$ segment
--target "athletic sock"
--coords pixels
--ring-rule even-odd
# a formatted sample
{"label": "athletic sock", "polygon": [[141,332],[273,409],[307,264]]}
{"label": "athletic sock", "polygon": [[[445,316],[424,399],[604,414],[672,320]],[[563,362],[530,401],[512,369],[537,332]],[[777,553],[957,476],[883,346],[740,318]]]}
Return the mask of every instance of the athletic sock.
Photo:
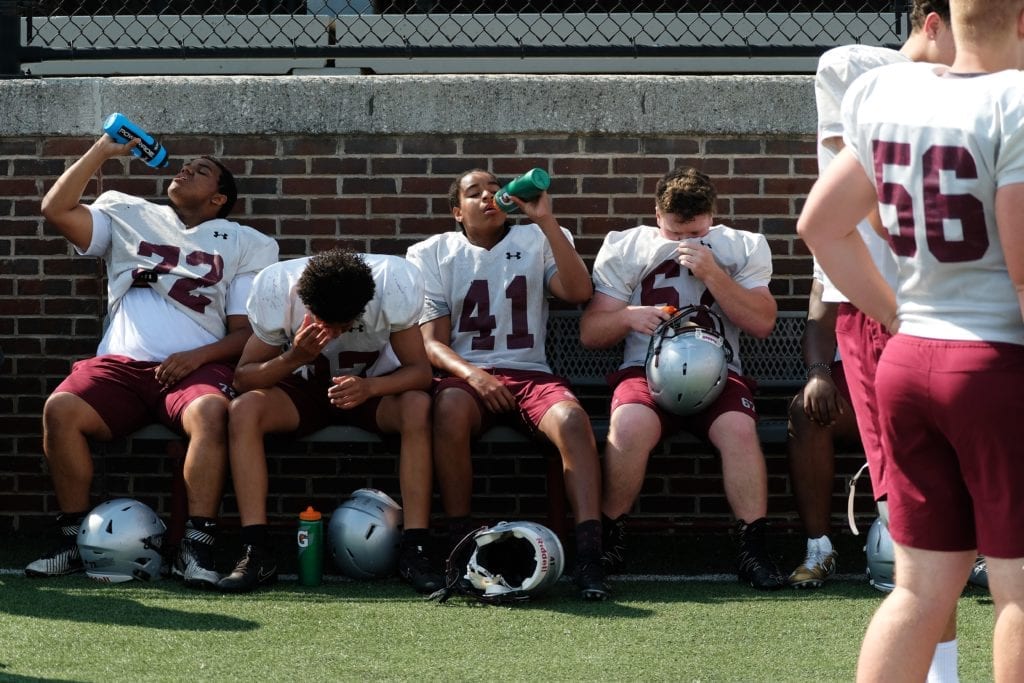
{"label": "athletic sock", "polygon": [[926,679],[927,683],[958,683],[958,641],[955,639],[938,643]]}
{"label": "athletic sock", "polygon": [[598,561],[601,555],[602,535],[602,528],[600,520],[595,519],[582,522],[575,527],[576,550],[579,563]]}
{"label": "athletic sock", "polygon": [[244,545],[250,545],[259,548],[266,548],[267,544],[268,525],[263,524],[257,525],[242,526],[240,533],[241,543]]}

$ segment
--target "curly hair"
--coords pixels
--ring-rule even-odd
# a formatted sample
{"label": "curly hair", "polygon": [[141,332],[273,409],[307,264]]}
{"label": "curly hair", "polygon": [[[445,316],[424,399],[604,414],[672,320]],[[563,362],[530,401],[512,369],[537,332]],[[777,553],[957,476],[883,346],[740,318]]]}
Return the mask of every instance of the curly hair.
{"label": "curly hair", "polygon": [[375,287],[371,269],[361,255],[348,249],[336,248],[315,255],[310,258],[298,282],[298,294],[306,308],[319,319],[329,324],[349,323],[361,316],[367,304],[374,297]]}
{"label": "curly hair", "polygon": [[661,213],[675,215],[687,221],[699,215],[714,214],[717,191],[708,176],[692,167],[681,167],[669,172],[660,179],[656,187],[656,204]]}

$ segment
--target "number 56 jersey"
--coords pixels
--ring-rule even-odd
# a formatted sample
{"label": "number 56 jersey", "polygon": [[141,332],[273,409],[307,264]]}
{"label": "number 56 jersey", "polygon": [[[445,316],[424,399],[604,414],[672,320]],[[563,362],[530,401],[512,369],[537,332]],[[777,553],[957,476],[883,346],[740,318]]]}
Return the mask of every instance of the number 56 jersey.
{"label": "number 56 jersey", "polygon": [[1024,182],[1024,76],[1017,70],[959,77],[944,67],[918,63],[885,66],[867,73],[852,85],[842,104],[846,143],[877,188],[880,214],[898,263],[897,302],[901,333],[928,338],[1024,344],[1020,305],[1009,277],[997,228],[994,198],[998,187]]}
{"label": "number 56 jersey", "polygon": [[[434,236],[409,248],[406,257],[419,267],[424,277],[425,301],[421,324],[448,315],[451,319],[451,348],[465,360],[479,367],[551,372],[546,360],[545,345],[548,308],[546,294],[547,284],[557,271],[550,245],[541,228],[535,224],[512,226],[500,242],[490,249],[474,246],[460,230]],[[572,242],[571,234],[562,227],[563,234]]]}

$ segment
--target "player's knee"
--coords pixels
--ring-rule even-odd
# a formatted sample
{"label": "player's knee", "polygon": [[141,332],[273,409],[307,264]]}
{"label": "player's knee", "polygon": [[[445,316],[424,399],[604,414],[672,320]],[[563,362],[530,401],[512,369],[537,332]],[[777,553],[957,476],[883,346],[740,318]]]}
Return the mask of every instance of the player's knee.
{"label": "player's knee", "polygon": [[90,413],[94,412],[82,398],[74,394],[63,392],[51,394],[43,406],[43,425],[45,434],[52,435],[74,431],[90,434],[94,433],[99,425],[90,425]]}
{"label": "player's knee", "polygon": [[431,398],[426,392],[413,390],[404,392],[397,397],[399,416],[403,433],[409,430],[420,431],[429,430],[431,414]]}
{"label": "player's knee", "polygon": [[476,407],[474,399],[465,392],[459,389],[447,389],[435,396],[433,403],[433,427],[435,435],[449,435],[456,438],[461,435],[468,436],[475,418]]}
{"label": "player's knee", "polygon": [[259,428],[264,414],[267,408],[267,403],[264,395],[253,392],[244,393],[230,402],[228,409],[228,429],[231,434],[246,432]]}
{"label": "player's knee", "polygon": [[227,431],[227,423],[229,408],[229,402],[224,396],[209,394],[197,398],[190,403],[184,413],[182,420],[186,432],[193,437],[202,435],[212,438],[225,438]]}

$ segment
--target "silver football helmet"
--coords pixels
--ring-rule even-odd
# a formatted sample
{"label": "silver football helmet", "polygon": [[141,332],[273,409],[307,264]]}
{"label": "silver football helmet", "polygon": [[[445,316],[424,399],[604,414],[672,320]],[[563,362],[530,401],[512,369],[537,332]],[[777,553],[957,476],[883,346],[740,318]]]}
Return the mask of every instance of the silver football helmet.
{"label": "silver football helmet", "polygon": [[499,523],[491,527],[483,527],[468,535],[456,546],[448,560],[447,586],[433,595],[443,602],[453,593],[460,593],[488,603],[501,603],[525,600],[542,594],[558,581],[564,569],[564,551],[556,534],[542,525],[525,521]]}
{"label": "silver football helmet", "polygon": [[703,410],[716,400],[725,387],[728,375],[728,363],[732,360],[733,352],[726,338],[722,319],[706,306],[689,306],[680,310],[657,327],[650,340],[645,365],[650,393],[657,404],[665,410],[678,415],[693,415]]}
{"label": "silver football helmet", "polygon": [[402,508],[386,494],[376,489],[363,488],[355,491],[350,498],[339,506],[330,517],[328,533],[332,556],[337,567],[347,576],[357,579],[367,579],[384,577],[392,573],[396,565],[401,534]]}
{"label": "silver football helmet", "polygon": [[87,576],[95,580],[108,583],[126,582],[135,579],[146,581],[160,578],[162,563],[161,549],[166,528],[163,522],[152,509],[137,500],[122,498],[104,502],[94,508],[83,521],[80,527],[77,543]]}
{"label": "silver football helmet", "polygon": [[867,558],[867,574],[870,585],[880,591],[885,592],[891,592],[895,586],[895,562],[893,541],[887,527],[881,518],[877,518],[873,523],[868,532],[865,550]]}

